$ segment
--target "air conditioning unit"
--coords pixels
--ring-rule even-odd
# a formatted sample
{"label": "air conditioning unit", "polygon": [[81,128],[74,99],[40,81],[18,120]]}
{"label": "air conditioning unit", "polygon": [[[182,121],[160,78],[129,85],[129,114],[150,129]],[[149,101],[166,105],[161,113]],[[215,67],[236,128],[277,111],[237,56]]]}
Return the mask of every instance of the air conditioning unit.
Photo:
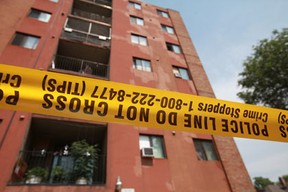
{"label": "air conditioning unit", "polygon": [[107,38],[108,37],[104,36],[99,35],[98,38],[101,40],[107,40]]}
{"label": "air conditioning unit", "polygon": [[145,148],[142,148],[141,151],[142,157],[152,157],[150,158],[154,157],[154,155],[153,148],[149,147]]}
{"label": "air conditioning unit", "polygon": [[180,77],[182,76],[178,73],[174,73],[175,77]]}
{"label": "air conditioning unit", "polygon": [[64,30],[66,32],[73,32],[73,30],[74,29],[70,28],[65,27]]}

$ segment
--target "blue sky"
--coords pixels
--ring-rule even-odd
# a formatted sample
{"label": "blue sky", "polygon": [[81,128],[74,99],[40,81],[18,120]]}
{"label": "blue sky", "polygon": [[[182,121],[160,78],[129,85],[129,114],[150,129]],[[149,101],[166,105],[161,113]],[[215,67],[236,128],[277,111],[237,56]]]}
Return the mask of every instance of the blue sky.
{"label": "blue sky", "polygon": [[[242,64],[245,59],[252,54],[252,47],[258,43],[260,39],[270,38],[274,29],[280,30],[283,28],[288,28],[288,0],[220,0],[216,1],[208,0],[142,0],[145,2],[165,8],[170,8],[179,11],[189,32],[216,95],[218,99],[229,100],[229,101],[242,102],[236,95],[240,89],[237,85],[238,75],[243,69]],[[251,178],[258,176],[268,177],[273,181],[277,181],[279,176],[288,175],[288,143],[285,143],[235,138],[237,145]]]}

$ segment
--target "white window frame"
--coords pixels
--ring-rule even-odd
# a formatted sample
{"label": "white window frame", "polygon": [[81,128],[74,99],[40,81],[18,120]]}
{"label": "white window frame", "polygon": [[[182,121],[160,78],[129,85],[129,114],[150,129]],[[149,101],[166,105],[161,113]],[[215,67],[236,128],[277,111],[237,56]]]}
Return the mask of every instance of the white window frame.
{"label": "white window frame", "polygon": [[130,22],[137,25],[144,26],[144,19],[139,17],[134,16],[130,16]]}
{"label": "white window frame", "polygon": [[161,25],[162,30],[170,34],[175,34],[174,29],[175,28],[162,24]]}
{"label": "white window frame", "polygon": [[137,44],[145,46],[149,45],[148,44],[148,42],[146,37],[134,34],[131,34],[131,42]]}
{"label": "white window frame", "polygon": [[155,158],[163,158],[161,159],[167,158],[166,153],[165,147],[164,140],[163,136],[140,134],[139,139],[139,144],[140,150],[144,148],[153,148],[154,159]]}
{"label": "white window frame", "polygon": [[137,58],[133,57],[133,68],[139,70],[143,71],[150,72],[152,71],[151,64],[152,63],[148,60],[143,59],[139,58]]}
{"label": "white window frame", "polygon": [[166,45],[168,50],[173,52],[176,53],[180,54],[181,53],[181,49],[179,45],[174,44],[166,42]]}
{"label": "white window frame", "polygon": [[134,8],[138,10],[141,10],[142,8],[141,4],[131,1],[127,2],[129,3],[129,6]]}
{"label": "white window frame", "polygon": [[169,18],[169,16],[168,12],[163,11],[161,10],[157,10],[157,14],[160,16],[164,17],[165,18]]}
{"label": "white window frame", "polygon": [[187,80],[190,80],[190,78],[188,70],[186,68],[176,67],[178,66],[173,66],[173,73],[175,76],[176,77]]}

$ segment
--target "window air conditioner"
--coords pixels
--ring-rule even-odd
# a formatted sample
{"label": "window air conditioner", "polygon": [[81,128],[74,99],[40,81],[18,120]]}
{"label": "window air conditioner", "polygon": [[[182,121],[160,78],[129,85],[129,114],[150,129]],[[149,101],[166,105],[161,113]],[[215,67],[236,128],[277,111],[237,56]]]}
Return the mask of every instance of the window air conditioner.
{"label": "window air conditioner", "polygon": [[64,31],[68,32],[72,32],[74,30],[71,28],[66,28],[65,26]]}
{"label": "window air conditioner", "polygon": [[181,75],[178,73],[174,73],[175,77],[181,78]]}
{"label": "window air conditioner", "polygon": [[104,36],[99,35],[98,38],[101,40],[107,40],[107,38],[108,37]]}
{"label": "window air conditioner", "polygon": [[154,157],[153,148],[149,147],[145,148],[142,148],[141,151],[142,157]]}

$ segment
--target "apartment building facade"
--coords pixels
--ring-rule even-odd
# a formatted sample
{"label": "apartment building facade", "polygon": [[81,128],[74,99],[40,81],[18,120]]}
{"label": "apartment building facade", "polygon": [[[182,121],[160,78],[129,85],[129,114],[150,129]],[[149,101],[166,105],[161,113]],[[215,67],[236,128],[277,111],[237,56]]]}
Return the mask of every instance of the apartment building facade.
{"label": "apartment building facade", "polygon": [[[0,110],[0,191],[8,192],[49,191],[81,191],[110,192],[114,191],[139,192],[164,192],[168,191],[181,192],[192,191],[246,192],[255,191],[235,144],[232,138],[172,131],[167,131],[150,128],[98,122],[36,114],[19,111]],[[177,11],[154,6],[137,0],[34,0],[2,0],[0,7],[1,14],[0,63],[66,74],[88,78],[117,82],[210,97],[215,97],[208,79],[180,15]],[[86,146],[86,156],[77,159],[73,154],[73,145],[78,141],[78,146]],[[34,171],[33,175],[42,173],[42,181],[30,177]],[[79,179],[79,172],[85,172],[86,179]],[[85,166],[80,168],[79,161],[83,161]],[[97,159],[94,155],[97,151]]]}

